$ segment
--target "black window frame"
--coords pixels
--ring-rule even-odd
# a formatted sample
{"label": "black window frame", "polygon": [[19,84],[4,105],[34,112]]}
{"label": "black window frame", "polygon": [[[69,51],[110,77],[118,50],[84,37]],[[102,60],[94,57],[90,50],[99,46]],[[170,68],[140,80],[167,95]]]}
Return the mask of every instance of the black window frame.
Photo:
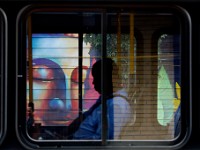
{"label": "black window frame", "polygon": [[[138,148],[136,147],[145,148],[180,148],[186,143],[190,136],[191,132],[191,107],[192,103],[191,84],[191,77],[192,73],[191,66],[191,23],[189,14],[182,8],[178,6],[171,5],[167,6],[160,5],[152,6],[153,5],[145,6],[126,3],[123,5],[118,4],[111,5],[107,5],[103,4],[99,5],[91,4],[87,4],[87,6],[76,3],[61,5],[34,5],[25,7],[18,15],[17,22],[17,37],[16,46],[17,50],[16,61],[16,128],[17,136],[20,142],[27,148],[80,148],[80,150],[82,145],[86,146],[83,148],[93,148],[97,146],[102,149],[109,148],[113,149],[130,148]],[[32,141],[26,136],[26,132],[24,128],[24,117],[26,117],[21,114],[26,114],[26,104],[25,106],[26,97],[26,52],[23,51],[26,50],[26,20],[29,15],[36,10],[53,10],[55,7],[59,10],[75,11],[88,12],[88,10],[95,12],[98,12],[93,8],[98,8],[100,13],[102,14],[102,36],[103,40],[102,53],[102,58],[106,58],[106,25],[106,14],[110,12],[121,11],[125,10],[130,13],[133,10],[137,12],[142,13],[142,12],[155,14],[158,13],[166,13],[166,12],[174,14],[180,19],[181,29],[181,41],[188,41],[186,42],[181,42],[181,80],[182,88],[181,97],[182,101],[181,106],[183,110],[181,114],[182,124],[182,131],[180,135],[177,139],[170,141],[119,141],[106,141],[106,130],[103,130],[102,135],[102,141],[100,142],[88,141],[90,142],[72,141],[60,141],[62,140],[54,141]],[[104,94],[103,95],[103,116],[107,115],[105,113],[106,107],[105,103]],[[104,118],[102,122],[106,122],[105,116]],[[101,68],[104,70],[105,67]]]}
{"label": "black window frame", "polygon": [[1,92],[0,103],[1,116],[0,117],[1,120],[0,125],[0,145],[2,144],[4,139],[6,135],[7,129],[7,18],[5,13],[3,9],[0,8],[0,37],[1,35],[0,40],[1,44],[0,51],[1,49],[0,56],[1,64],[0,68],[1,74],[0,72],[1,76],[0,87]]}

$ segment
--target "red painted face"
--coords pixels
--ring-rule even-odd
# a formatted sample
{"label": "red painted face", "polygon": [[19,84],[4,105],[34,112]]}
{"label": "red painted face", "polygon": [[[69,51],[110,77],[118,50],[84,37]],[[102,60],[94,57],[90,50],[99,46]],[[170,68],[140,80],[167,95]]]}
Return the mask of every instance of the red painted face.
{"label": "red painted face", "polygon": [[[71,106],[72,112],[70,114],[71,116],[69,117],[76,118],[78,116],[79,106],[79,69],[78,67],[76,68],[72,71],[71,78],[71,85],[70,89],[71,95]],[[87,71],[88,67],[84,66],[83,65],[82,72],[82,95],[84,95],[84,81],[86,77],[87,73]]]}

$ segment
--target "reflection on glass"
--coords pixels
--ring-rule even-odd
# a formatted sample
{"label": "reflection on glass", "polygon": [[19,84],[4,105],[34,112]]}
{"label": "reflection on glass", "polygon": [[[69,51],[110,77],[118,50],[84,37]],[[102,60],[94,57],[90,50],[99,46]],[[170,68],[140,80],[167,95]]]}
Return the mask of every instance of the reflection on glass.
{"label": "reflection on glass", "polygon": [[[90,51],[91,46],[90,43],[83,41],[82,46],[79,45],[79,41],[80,35],[72,33],[40,33],[32,34],[32,50],[27,52],[27,58],[30,67],[27,68],[27,121],[28,135],[37,140],[60,139],[69,139],[69,130],[68,128],[74,119],[75,119],[86,111],[95,103],[99,96],[98,92],[94,90],[93,79],[91,72],[92,66],[100,56],[101,53],[96,54],[95,52]],[[88,14],[84,19],[92,18],[92,14]],[[79,52],[81,46],[82,48],[81,56],[79,57],[80,53]],[[78,67],[81,60],[82,68]],[[30,42],[27,41],[27,47]],[[32,60],[31,66],[29,60]],[[84,39],[86,35],[82,35]],[[80,76],[82,77],[80,82]],[[76,14],[74,14],[75,18]]]}
{"label": "reflection on glass", "polygon": [[158,45],[158,97],[158,103],[157,107],[158,111],[158,115],[157,118],[159,123],[163,126],[171,126],[172,129],[174,129],[174,136],[176,137],[180,131],[179,123],[180,119],[180,66],[180,57],[178,35],[174,35],[164,34],[159,38]]}
{"label": "reflection on glass", "polygon": [[[172,140],[178,131],[176,129],[180,114],[179,110],[180,96],[180,63],[179,42],[178,37],[166,35],[161,36],[154,50],[151,45],[153,34],[151,29],[161,24],[155,20],[162,19],[174,24],[174,20],[165,15],[154,15],[150,16],[142,15],[135,15],[128,13],[116,14],[118,13],[107,14],[107,24],[109,31],[106,35],[106,56],[108,57],[103,58],[105,66],[102,69],[101,63],[103,43],[101,32],[95,33],[73,34],[32,34],[32,68],[27,68],[32,74],[27,73],[27,101],[28,123],[33,125],[34,129],[30,126],[30,130],[29,135],[35,139],[42,139],[93,140],[102,140],[102,125],[102,89],[106,100],[107,108],[107,116],[103,119],[107,120],[108,129],[106,131],[108,140]],[[135,31],[135,25],[143,36],[139,37]],[[144,30],[140,25],[147,24]],[[29,95],[32,91],[33,98]],[[102,70],[106,71],[102,74]],[[152,20],[149,22],[145,20]],[[80,46],[80,39],[82,43]]]}

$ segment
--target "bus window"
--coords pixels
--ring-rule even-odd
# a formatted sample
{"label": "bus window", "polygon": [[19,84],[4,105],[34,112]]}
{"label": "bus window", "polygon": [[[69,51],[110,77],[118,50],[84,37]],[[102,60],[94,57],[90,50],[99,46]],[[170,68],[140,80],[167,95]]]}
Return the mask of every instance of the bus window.
{"label": "bus window", "polygon": [[[182,32],[181,21],[174,12],[167,8],[165,13],[153,13],[156,9],[146,9],[142,7],[140,11],[127,8],[118,8],[112,9],[109,7],[95,10],[87,8],[67,9],[69,7],[50,6],[38,9],[36,5],[20,13],[18,19],[19,40],[18,51],[18,74],[23,74],[18,82],[18,89],[24,89],[18,93],[17,102],[17,128],[18,138],[29,147],[33,148],[51,146],[80,146],[84,145],[91,146],[117,146],[134,145],[141,146],[141,142],[145,145],[173,145],[178,137],[177,131],[183,136],[187,131],[185,130],[187,117],[182,115],[185,109],[181,109],[180,104],[180,88],[187,91],[181,84],[180,80],[188,77],[181,74],[182,68],[180,52],[185,51],[187,43],[181,43]],[[173,34],[159,34],[165,33],[166,29],[171,30]],[[185,92],[185,99],[190,93]],[[183,100],[183,105],[190,100]],[[184,56],[185,61],[189,61]]]}
{"label": "bus window", "polygon": [[[35,139],[56,139],[56,133],[58,137],[67,138],[69,135],[63,132],[71,124],[73,120],[82,115],[86,111],[95,103],[99,96],[98,92],[94,90],[93,82],[91,72],[91,68],[94,63],[101,54],[92,51],[90,43],[86,43],[84,40],[86,35],[82,32],[72,33],[68,33],[70,29],[66,30],[66,33],[37,33],[37,28],[35,32],[33,26],[33,31],[28,31],[32,33],[27,33],[27,63],[28,61],[27,70],[27,120],[28,124],[27,125],[29,137],[30,136]],[[72,24],[67,24],[65,28],[69,28],[74,25],[82,24],[82,26],[88,26],[88,28],[93,28],[95,19],[99,19],[101,15],[93,13],[82,13],[82,16],[78,13],[70,13],[63,15],[67,18],[75,18],[69,22]],[[35,133],[33,127],[37,126],[43,128],[40,134]],[[31,20],[33,25],[37,20],[37,13]],[[90,18],[90,22],[87,22]]]}

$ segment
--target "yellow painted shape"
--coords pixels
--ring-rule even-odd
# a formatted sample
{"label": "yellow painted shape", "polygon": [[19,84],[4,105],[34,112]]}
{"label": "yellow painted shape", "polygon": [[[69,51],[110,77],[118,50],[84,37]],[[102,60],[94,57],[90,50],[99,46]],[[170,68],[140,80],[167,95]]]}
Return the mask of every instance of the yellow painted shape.
{"label": "yellow painted shape", "polygon": [[174,98],[174,102],[173,100],[174,106],[174,111],[175,113],[178,108],[180,104],[181,98],[181,89],[180,85],[176,82],[176,92],[177,98]]}

